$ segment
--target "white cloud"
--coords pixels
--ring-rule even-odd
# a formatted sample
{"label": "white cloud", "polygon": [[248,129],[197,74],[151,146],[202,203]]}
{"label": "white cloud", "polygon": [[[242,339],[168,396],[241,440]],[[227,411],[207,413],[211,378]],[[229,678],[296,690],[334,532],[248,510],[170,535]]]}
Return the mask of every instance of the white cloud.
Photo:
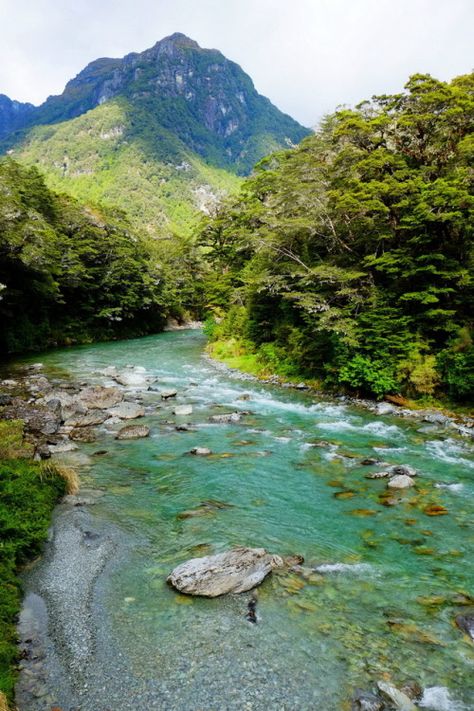
{"label": "white cloud", "polygon": [[202,46],[218,48],[227,56],[240,64],[253,78],[257,88],[281,108],[307,125],[314,124],[318,117],[342,103],[352,104],[373,94],[400,90],[411,73],[428,72],[444,80],[472,70],[472,28],[474,24],[474,4],[472,0],[307,0],[140,0],[6,0],[0,0],[0,92],[19,100],[40,103],[50,94],[61,92],[67,80],[78,73],[89,61],[102,56],[121,56],[132,51],[141,51],[172,32],[181,31],[197,40]]}

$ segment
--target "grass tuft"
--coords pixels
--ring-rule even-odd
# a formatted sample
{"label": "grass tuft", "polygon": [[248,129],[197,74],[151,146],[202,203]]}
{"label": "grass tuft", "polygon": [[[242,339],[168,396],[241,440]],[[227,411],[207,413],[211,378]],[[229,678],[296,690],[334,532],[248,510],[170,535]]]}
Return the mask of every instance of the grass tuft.
{"label": "grass tuft", "polygon": [[73,495],[78,493],[80,486],[79,478],[76,471],[72,468],[63,464],[54,463],[54,462],[47,461],[41,463],[40,467],[41,475],[45,478],[53,479],[58,477],[64,480],[65,484],[65,493],[69,495]]}

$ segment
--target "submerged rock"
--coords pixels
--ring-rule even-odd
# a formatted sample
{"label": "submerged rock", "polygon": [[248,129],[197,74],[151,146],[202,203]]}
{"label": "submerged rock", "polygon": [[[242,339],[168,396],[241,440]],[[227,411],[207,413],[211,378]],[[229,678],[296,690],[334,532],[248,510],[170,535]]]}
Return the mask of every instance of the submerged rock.
{"label": "submerged rock", "polygon": [[404,693],[398,689],[391,683],[384,681],[378,681],[377,684],[379,690],[383,697],[390,701],[398,711],[416,711],[417,708],[410,698]]}
{"label": "submerged rock", "polygon": [[383,711],[385,705],[383,701],[377,696],[375,694],[357,689],[354,696],[352,703],[351,711]]}
{"label": "submerged rock", "polygon": [[224,553],[189,560],[175,568],[167,578],[167,582],[182,593],[208,597],[215,597],[230,593],[239,593],[247,591],[259,585],[273,569],[283,566],[283,560],[278,556],[272,555],[262,548],[254,548],[238,547]]}
{"label": "submerged rock", "polygon": [[150,432],[150,428],[144,425],[128,425],[119,430],[117,434],[115,439],[120,440],[126,440],[144,438],[149,436]]}
{"label": "submerged rock", "polygon": [[414,480],[408,475],[397,475],[390,479],[387,485],[388,488],[397,489],[403,489],[413,487],[415,484]]}
{"label": "submerged rock", "polygon": [[455,619],[456,625],[464,632],[474,641],[474,609],[471,613],[458,615]]}

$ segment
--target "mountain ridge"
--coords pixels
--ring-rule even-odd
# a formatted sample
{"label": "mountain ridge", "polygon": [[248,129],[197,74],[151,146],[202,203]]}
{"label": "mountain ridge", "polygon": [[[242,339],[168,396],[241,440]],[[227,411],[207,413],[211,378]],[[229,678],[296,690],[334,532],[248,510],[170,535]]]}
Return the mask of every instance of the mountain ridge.
{"label": "mountain ridge", "polygon": [[43,104],[25,111],[21,119],[4,126],[3,135],[4,148],[10,148],[22,141],[27,130],[37,125],[51,125],[75,118],[114,98],[124,97],[134,105],[145,108],[156,115],[165,128],[171,129],[186,146],[212,164],[240,174],[248,174],[255,163],[272,149],[294,145],[311,132],[275,107],[270,100],[258,93],[251,79],[238,64],[227,59],[218,49],[202,49],[199,44],[180,32],[164,38],[142,52],[132,52],[121,58],[100,58],[92,61],[67,83],[62,94],[48,97]]}

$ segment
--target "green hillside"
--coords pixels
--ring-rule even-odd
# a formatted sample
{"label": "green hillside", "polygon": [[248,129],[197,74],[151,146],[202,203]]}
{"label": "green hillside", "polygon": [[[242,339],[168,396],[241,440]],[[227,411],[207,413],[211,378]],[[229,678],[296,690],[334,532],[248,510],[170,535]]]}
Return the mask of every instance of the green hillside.
{"label": "green hillside", "polygon": [[12,151],[12,156],[28,165],[36,165],[45,174],[48,185],[55,190],[64,190],[79,199],[111,206],[118,206],[126,211],[133,223],[145,229],[152,237],[166,237],[173,233],[189,234],[198,211],[211,209],[225,194],[238,190],[241,180],[235,174],[211,166],[185,146],[180,139],[161,126],[155,115],[136,109],[125,99],[114,99],[72,120],[52,125],[33,128],[20,146]]}

